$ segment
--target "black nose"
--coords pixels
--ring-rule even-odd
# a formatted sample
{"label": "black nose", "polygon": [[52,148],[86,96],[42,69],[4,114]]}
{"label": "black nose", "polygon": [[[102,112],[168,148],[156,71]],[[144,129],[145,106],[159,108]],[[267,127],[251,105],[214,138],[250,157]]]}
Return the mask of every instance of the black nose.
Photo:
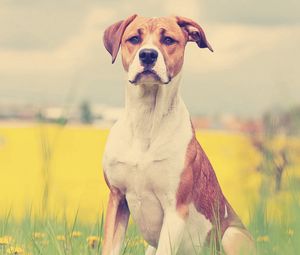
{"label": "black nose", "polygon": [[158,52],[156,50],[152,49],[142,49],[139,53],[139,57],[142,65],[145,66],[153,65],[156,61],[158,56]]}

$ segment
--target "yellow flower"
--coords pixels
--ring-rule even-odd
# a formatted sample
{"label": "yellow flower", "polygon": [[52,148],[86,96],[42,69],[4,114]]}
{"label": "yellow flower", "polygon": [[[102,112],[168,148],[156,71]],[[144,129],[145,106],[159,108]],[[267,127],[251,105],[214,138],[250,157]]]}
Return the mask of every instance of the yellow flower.
{"label": "yellow flower", "polygon": [[45,237],[47,235],[45,233],[41,232],[34,232],[32,235],[33,238],[36,239],[41,239]]}
{"label": "yellow flower", "polygon": [[87,239],[88,245],[89,247],[94,249],[95,248],[96,248],[100,240],[101,239],[97,236],[89,236]]}
{"label": "yellow flower", "polygon": [[57,235],[56,238],[58,241],[65,241],[66,239],[64,235]]}
{"label": "yellow flower", "polygon": [[127,242],[127,246],[129,247],[133,247],[139,245],[145,245],[144,242],[144,240],[140,238],[131,238],[133,239],[128,239]]}
{"label": "yellow flower", "polygon": [[0,237],[0,245],[5,245],[9,244],[12,240],[12,237],[10,236],[2,236],[4,237]]}
{"label": "yellow flower", "polygon": [[258,242],[269,242],[270,238],[269,240],[269,236],[265,235],[263,236],[259,236],[257,239]]}
{"label": "yellow flower", "polygon": [[11,254],[16,255],[23,254],[24,252],[24,250],[20,247],[11,247],[6,250],[7,254]]}
{"label": "yellow flower", "polygon": [[79,231],[73,231],[71,234],[72,237],[75,238],[82,236],[82,233]]}
{"label": "yellow flower", "polygon": [[294,230],[290,228],[289,228],[287,232],[288,236],[291,237],[294,235]]}

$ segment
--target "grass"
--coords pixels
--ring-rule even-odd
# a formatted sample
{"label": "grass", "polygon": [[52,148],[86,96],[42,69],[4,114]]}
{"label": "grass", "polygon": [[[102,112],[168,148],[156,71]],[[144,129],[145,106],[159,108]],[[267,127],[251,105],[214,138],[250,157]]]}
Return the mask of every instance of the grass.
{"label": "grass", "polygon": [[[108,131],[89,127],[73,127],[49,125],[34,125],[29,127],[0,127],[0,169],[1,173],[0,186],[0,255],[15,254],[49,254],[80,255],[101,254],[101,246],[103,230],[103,215],[108,195],[108,191],[101,173],[101,159]],[[212,131],[197,132],[197,137],[211,160],[225,195],[251,231],[255,239],[260,254],[300,254],[300,206],[299,157],[297,157],[284,176],[282,192],[264,194],[264,187],[271,187],[274,183],[255,170],[262,159],[245,135]],[[123,254],[144,254],[146,246],[135,225],[131,222],[124,245]],[[292,138],[291,142],[294,147],[300,147],[300,139]]]}
{"label": "grass", "polygon": [[[101,248],[103,232],[103,217],[100,216],[99,220],[93,224],[84,224],[77,222],[76,217],[71,223],[66,217],[64,220],[51,217],[39,218],[34,218],[28,213],[21,222],[16,222],[8,216],[0,221],[0,254],[52,254],[65,255],[70,254],[74,255],[93,254],[101,254]],[[123,254],[142,254],[145,250],[146,244],[141,238],[135,226],[131,224],[128,229],[126,239],[124,243]]]}
{"label": "grass", "polygon": [[[93,224],[84,224],[78,221],[76,216],[71,222],[68,218],[61,219],[50,217],[40,218],[27,214],[22,221],[18,222],[11,218],[9,211],[7,216],[0,221],[0,255],[15,254],[39,254],[51,255],[55,254],[62,255],[82,255],[101,254],[101,248],[103,232],[103,217],[99,214],[99,219]],[[299,218],[300,207],[299,200],[290,207],[290,214],[294,216],[293,219],[282,219],[276,222],[267,218],[266,209],[264,204],[258,205],[252,215],[248,226],[255,239],[259,254],[264,255],[299,254],[300,250],[300,216]],[[147,245],[140,236],[137,229],[134,224],[130,224],[126,237],[122,254],[144,254]]]}

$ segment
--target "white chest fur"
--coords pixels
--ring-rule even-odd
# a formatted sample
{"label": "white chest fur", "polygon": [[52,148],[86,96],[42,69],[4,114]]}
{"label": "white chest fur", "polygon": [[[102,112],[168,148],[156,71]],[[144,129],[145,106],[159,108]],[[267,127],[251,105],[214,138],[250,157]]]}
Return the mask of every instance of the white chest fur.
{"label": "white chest fur", "polygon": [[129,191],[134,190],[142,183],[146,185],[158,183],[160,179],[169,179],[167,178],[158,178],[167,174],[172,175],[178,175],[183,171],[186,149],[188,144],[192,136],[192,131],[188,112],[183,102],[178,94],[178,87],[179,77],[170,84],[166,85],[141,85],[135,86],[128,84],[126,88],[126,103],[124,115],[112,128],[106,145],[103,162],[104,170],[110,182],[125,193]]}
{"label": "white chest fur", "polygon": [[[150,137],[148,127],[145,127],[145,134],[144,138],[137,130],[132,130],[129,123],[124,119],[119,120],[111,131],[110,135],[107,142],[104,159],[104,168],[111,185],[114,185],[125,193],[132,190],[138,189],[138,185],[155,185],[162,179],[168,179],[160,177],[174,174],[176,175],[180,174],[184,166],[185,154],[187,146],[192,134],[188,116],[177,116],[178,119],[171,121],[174,123],[168,123],[170,120],[160,120],[161,131],[156,132],[155,137]],[[169,186],[166,182],[163,186]],[[151,126],[151,123],[146,124]],[[174,118],[170,116],[169,119]]]}
{"label": "white chest fur", "polygon": [[135,87],[129,83],[126,88],[126,105],[124,115],[114,126],[111,130],[106,146],[103,162],[104,171],[110,184],[121,190],[126,196],[130,211],[135,221],[139,226],[144,237],[149,242],[156,246],[161,226],[165,208],[176,206],[176,193],[184,166],[186,149],[192,136],[192,131],[188,112],[183,102],[178,94],[178,81],[175,80],[172,84],[148,87],[141,85]]}

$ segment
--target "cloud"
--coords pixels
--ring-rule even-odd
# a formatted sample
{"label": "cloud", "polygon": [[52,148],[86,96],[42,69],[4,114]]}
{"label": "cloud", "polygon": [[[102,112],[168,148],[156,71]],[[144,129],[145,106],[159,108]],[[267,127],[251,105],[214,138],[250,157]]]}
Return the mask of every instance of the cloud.
{"label": "cloud", "polygon": [[275,105],[281,107],[288,107],[291,105],[299,103],[300,85],[299,81],[298,68],[300,64],[300,53],[298,49],[300,41],[300,26],[258,26],[237,24],[233,25],[216,24],[207,29],[210,41],[216,50],[213,54],[208,51],[200,50],[196,46],[187,48],[184,70],[183,88],[182,90],[187,103],[192,112],[210,114],[225,112],[252,116],[261,113]]}
{"label": "cloud", "polygon": [[240,0],[204,0],[206,1],[201,1],[202,5],[202,14],[203,19],[210,22],[241,23],[254,24],[269,25],[292,24],[300,24],[300,17],[299,12],[300,6],[300,2],[295,0],[288,0],[284,1],[280,0],[270,0],[264,1],[254,0],[250,1]]}
{"label": "cloud", "polygon": [[[195,44],[189,43],[186,50],[182,91],[192,112],[208,112],[213,113],[224,110],[250,114],[261,112],[274,103],[283,104],[297,102],[296,95],[300,94],[298,70],[300,55],[298,48],[300,41],[300,24],[271,24],[252,22],[241,22],[239,16],[234,14],[240,11],[242,16],[247,10],[240,10],[243,6],[235,1],[227,4],[236,10],[225,9],[223,0],[210,7],[207,1],[192,0],[188,2],[166,0],[162,1],[154,0],[146,3],[138,0],[132,0],[130,5],[123,1],[106,2],[89,1],[86,5],[79,1],[65,1],[61,3],[56,0],[45,3],[26,0],[18,5],[16,1],[12,0],[0,6],[0,29],[1,33],[0,44],[0,100],[20,101],[34,103],[39,102],[53,104],[63,103],[71,88],[76,87],[76,100],[88,99],[94,102],[118,105],[123,105],[123,71],[119,55],[117,64],[111,65],[111,58],[102,45],[102,33],[107,26],[135,12],[147,16],[156,16],[178,14],[192,18],[200,23],[215,51],[213,54],[206,49],[199,49]],[[214,10],[218,5],[217,12],[221,12],[218,8],[222,9],[220,16],[213,18]],[[264,11],[264,4],[256,4]],[[231,19],[223,18],[233,15]],[[280,99],[285,94],[285,100]],[[249,15],[256,16],[249,11]]]}
{"label": "cloud", "polygon": [[71,88],[75,88],[84,94],[88,82],[96,80],[100,84],[109,75],[103,67],[111,63],[110,59],[102,44],[102,36],[104,28],[115,18],[114,8],[92,8],[81,24],[80,28],[76,33],[66,36],[63,41],[53,49],[45,48],[20,49],[12,48],[10,49],[0,48],[0,101],[17,102],[24,103],[28,102],[42,104],[63,104]]}
{"label": "cloud", "polygon": [[[259,55],[263,55],[264,52],[272,52],[280,59],[286,58],[286,51],[282,51],[285,49],[289,50],[296,49],[300,39],[300,26],[268,26],[233,23],[228,24],[218,23],[206,25],[205,29],[207,37],[216,52],[212,53],[207,50],[201,50],[195,45],[187,47],[186,69],[196,72],[204,73],[219,70],[226,70],[236,68],[245,61],[250,58],[256,57],[260,62]],[[275,63],[269,63],[270,67],[277,64]]]}
{"label": "cloud", "polygon": [[5,73],[19,73],[17,74],[32,72],[38,73],[39,72],[64,72],[82,65],[86,59],[85,56],[93,54],[90,50],[96,43],[100,45],[101,39],[101,30],[107,22],[115,13],[109,9],[99,8],[91,11],[84,21],[82,21],[81,29],[76,33],[65,38],[63,43],[62,43],[53,49],[44,49],[34,48],[30,50],[12,49],[0,49],[0,59],[5,60],[0,62],[0,72]]}
{"label": "cloud", "polygon": [[1,33],[0,44],[0,49],[17,49],[21,50],[44,49],[52,49],[63,44],[66,39],[81,30],[82,22],[89,13],[90,6],[87,5],[80,8],[76,5],[65,6],[61,4],[54,5],[49,3],[53,1],[41,1],[46,4],[12,4],[0,4],[0,29]]}

